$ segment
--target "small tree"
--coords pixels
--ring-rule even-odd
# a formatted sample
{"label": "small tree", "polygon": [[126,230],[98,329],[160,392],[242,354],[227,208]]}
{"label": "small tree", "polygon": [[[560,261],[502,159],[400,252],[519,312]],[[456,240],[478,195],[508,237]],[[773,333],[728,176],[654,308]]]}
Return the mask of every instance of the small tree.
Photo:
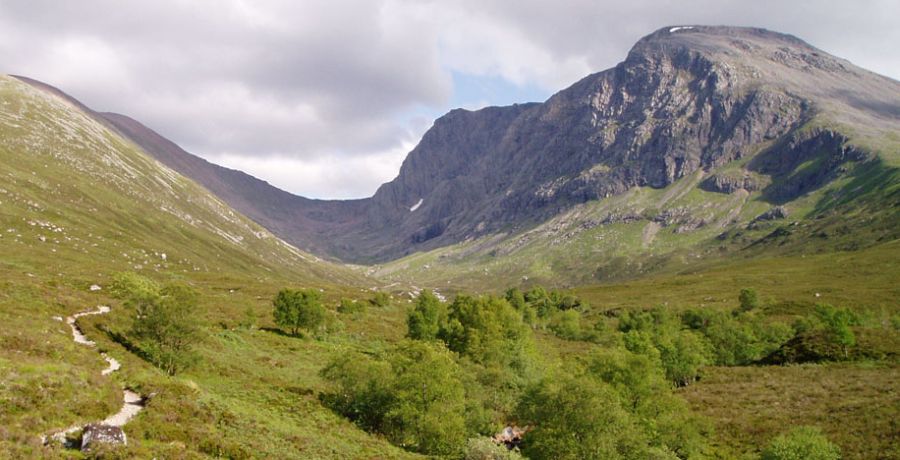
{"label": "small tree", "polygon": [[837,460],[841,459],[840,449],[828,440],[817,427],[797,427],[788,433],[777,436],[762,452],[762,460]]}
{"label": "small tree", "polygon": [[828,339],[839,346],[847,359],[849,348],[856,344],[856,340],[855,335],[850,327],[855,319],[851,311],[845,308],[836,308],[827,304],[820,304],[815,306],[815,314],[818,319],[823,325]]}
{"label": "small tree", "polygon": [[756,289],[749,288],[745,288],[740,291],[739,296],[739,302],[740,306],[739,309],[741,312],[747,312],[756,309],[760,306],[760,303]]}
{"label": "small tree", "polygon": [[199,337],[194,311],[197,304],[197,293],[187,285],[172,283],[161,288],[151,280],[133,273],[126,273],[117,276],[113,284],[113,294],[122,299],[125,306],[134,312],[134,318],[129,335],[143,357],[167,373],[173,375],[187,366],[193,358],[189,350]]}
{"label": "small tree", "polygon": [[437,339],[442,324],[446,319],[446,306],[430,291],[422,291],[416,302],[415,308],[408,313],[407,320],[408,330],[407,337],[419,340],[433,340]]}
{"label": "small tree", "polygon": [[273,314],[276,324],[289,329],[292,335],[298,335],[299,329],[314,330],[324,322],[326,313],[322,305],[320,292],[314,289],[302,289],[298,290],[288,289],[281,289],[273,300],[274,309]]}

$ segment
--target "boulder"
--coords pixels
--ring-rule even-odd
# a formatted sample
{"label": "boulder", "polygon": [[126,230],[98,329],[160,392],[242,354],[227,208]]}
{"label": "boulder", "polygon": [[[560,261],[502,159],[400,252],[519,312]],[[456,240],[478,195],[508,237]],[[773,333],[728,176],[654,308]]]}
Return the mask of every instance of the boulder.
{"label": "boulder", "polygon": [[84,427],[82,438],[81,448],[82,452],[89,452],[91,448],[100,444],[127,445],[127,437],[121,427],[102,424],[90,424]]}

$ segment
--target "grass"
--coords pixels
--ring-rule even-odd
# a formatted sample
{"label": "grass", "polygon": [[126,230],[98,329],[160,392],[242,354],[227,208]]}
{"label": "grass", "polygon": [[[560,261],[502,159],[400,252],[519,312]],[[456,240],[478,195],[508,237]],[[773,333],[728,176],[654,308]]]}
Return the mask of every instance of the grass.
{"label": "grass", "polygon": [[708,368],[700,382],[679,391],[696,412],[712,420],[716,427],[715,443],[723,458],[749,457],[766,445],[771,438],[796,426],[805,425],[819,426],[832,442],[840,446],[844,459],[887,459],[900,457],[900,367],[896,364],[873,364],[861,363],[762,367]]}

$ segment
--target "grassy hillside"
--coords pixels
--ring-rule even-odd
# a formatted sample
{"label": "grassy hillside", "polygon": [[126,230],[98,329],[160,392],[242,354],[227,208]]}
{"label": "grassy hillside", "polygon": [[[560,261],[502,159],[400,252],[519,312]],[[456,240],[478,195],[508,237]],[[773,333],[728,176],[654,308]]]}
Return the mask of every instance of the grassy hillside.
{"label": "grassy hillside", "polygon": [[[124,428],[130,439],[128,455],[165,458],[228,455],[320,458],[405,456],[402,451],[361,431],[320,406],[308,390],[317,386],[320,361],[355,342],[350,338],[332,343],[290,338],[253,328],[236,330],[238,323],[257,316],[262,327],[269,324],[271,297],[284,286],[315,286],[325,290],[330,301],[342,295],[358,294],[363,278],[348,270],[297,251],[226,206],[197,185],[166,168],[67,103],[9,77],[1,77],[0,82],[0,282],[0,422],[0,456],[12,458],[72,457],[74,452],[40,446],[39,435],[75,424],[100,420],[119,409],[122,385],[153,395],[145,411]],[[202,364],[183,376],[170,378],[112,341],[105,331],[124,330],[130,321],[129,312],[108,294],[111,274],[131,270],[162,282],[181,280],[200,292],[201,303],[194,313],[201,321],[202,339],[196,350]],[[106,365],[95,350],[73,343],[68,326],[54,318],[95,308],[99,303],[114,307],[109,316],[79,319],[88,337],[123,363],[123,370],[108,377],[99,374]]]}

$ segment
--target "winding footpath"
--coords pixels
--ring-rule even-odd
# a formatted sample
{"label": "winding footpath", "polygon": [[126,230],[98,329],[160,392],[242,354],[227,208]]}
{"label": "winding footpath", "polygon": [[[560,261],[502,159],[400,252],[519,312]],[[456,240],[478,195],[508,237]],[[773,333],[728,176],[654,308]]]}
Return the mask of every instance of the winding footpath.
{"label": "winding footpath", "polygon": [[[145,399],[140,395],[124,387],[123,392],[123,404],[121,410],[98,423],[102,426],[121,428],[143,409]],[[77,319],[84,316],[104,314],[109,313],[111,307],[105,306],[100,306],[95,310],[88,311],[75,314],[66,318],[65,322],[71,327],[74,342],[89,347],[96,347],[95,343],[87,338],[76,322]],[[64,430],[41,436],[42,444],[47,445],[54,441],[65,445],[67,436],[87,426],[87,425],[74,425]],[[120,369],[121,365],[116,359],[109,356],[104,351],[100,354],[108,364],[107,368],[101,371],[101,375],[108,375]]]}

